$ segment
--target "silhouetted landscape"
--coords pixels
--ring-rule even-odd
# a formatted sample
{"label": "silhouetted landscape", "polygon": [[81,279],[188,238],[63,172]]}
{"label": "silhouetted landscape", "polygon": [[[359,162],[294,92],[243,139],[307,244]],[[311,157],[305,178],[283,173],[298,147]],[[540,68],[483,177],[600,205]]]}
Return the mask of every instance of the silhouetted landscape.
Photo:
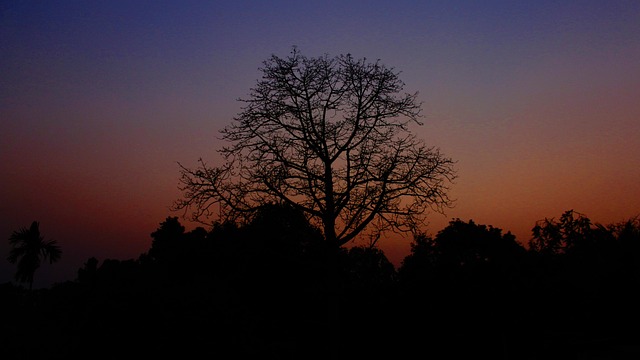
{"label": "silhouetted landscape", "polygon": [[560,217],[541,220],[532,228],[532,239],[525,249],[510,233],[494,227],[456,219],[432,237],[422,233],[415,236],[410,253],[397,270],[377,247],[328,248],[319,230],[309,224],[298,210],[284,205],[264,205],[247,224],[218,223],[209,230],[199,227],[187,233],[177,217],[167,217],[151,235],[152,247],[136,259],[90,259],[78,270],[77,278],[42,289],[30,290],[19,284],[7,283],[0,286],[3,314],[1,338],[3,359],[107,359],[169,357],[190,358],[346,358],[388,358],[597,359],[630,359],[640,355],[638,343],[640,264],[640,222],[637,218],[605,226],[593,222],[585,215],[569,210]]}
{"label": "silhouetted landscape", "polygon": [[0,205],[0,307],[0,360],[245,359],[611,360],[640,358],[640,88],[640,1],[525,2],[345,1],[323,2],[185,1],[6,1],[0,1]]}

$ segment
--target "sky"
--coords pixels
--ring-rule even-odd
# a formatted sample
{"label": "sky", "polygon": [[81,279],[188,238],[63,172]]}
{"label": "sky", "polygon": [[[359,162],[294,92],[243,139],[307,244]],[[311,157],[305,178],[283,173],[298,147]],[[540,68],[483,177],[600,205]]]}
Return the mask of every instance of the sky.
{"label": "sky", "polygon": [[[59,262],[41,267],[35,274],[34,288],[74,279],[88,258],[133,260],[151,247],[151,234],[168,216],[181,216],[169,209],[180,196],[178,162],[193,167],[200,156],[215,166],[220,129],[230,124],[242,105],[237,99],[246,97],[261,75],[258,68],[272,55],[287,56],[294,45],[307,57],[347,54],[376,61],[399,71],[407,92],[418,92],[425,123],[410,130],[456,162],[457,178],[449,191],[456,204],[444,214],[432,214],[424,230],[435,235],[454,217],[511,231],[522,244],[527,243],[536,220],[556,218],[570,208],[604,225],[640,215],[640,1],[280,1],[28,1],[2,0],[0,8],[0,237],[0,283],[12,281],[15,267],[6,260],[11,232],[39,220],[44,238],[56,240],[64,252]],[[396,266],[409,253],[411,238],[382,238],[379,246]],[[197,226],[181,219],[187,230]]]}

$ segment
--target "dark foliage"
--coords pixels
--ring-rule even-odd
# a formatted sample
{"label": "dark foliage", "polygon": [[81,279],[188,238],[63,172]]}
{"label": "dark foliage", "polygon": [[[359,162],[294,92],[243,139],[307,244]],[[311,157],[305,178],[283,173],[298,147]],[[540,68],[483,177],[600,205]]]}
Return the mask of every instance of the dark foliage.
{"label": "dark foliage", "polygon": [[[419,357],[439,359],[476,358],[515,359],[616,359],[637,358],[640,353],[636,325],[640,320],[638,289],[640,285],[640,221],[634,219],[607,226],[593,224],[582,214],[567,212],[558,220],[548,219],[537,223],[531,234],[539,244],[565,244],[560,247],[536,246],[524,249],[510,233],[494,227],[455,219],[433,237],[423,234],[415,237],[410,253],[396,270],[380,249],[368,247],[336,248],[326,246],[319,230],[309,224],[300,212],[291,207],[273,204],[262,207],[247,224],[220,223],[207,230],[201,227],[187,232],[177,218],[167,217],[151,235],[152,247],[137,259],[122,260],[89,258],[75,280],[32,291],[10,283],[0,285],[0,305],[6,310],[0,330],[2,359],[42,359],[209,358],[326,359],[337,353],[342,358],[402,358]],[[337,345],[330,334],[340,334]]]}
{"label": "dark foliage", "polygon": [[30,289],[32,286],[35,272],[40,266],[42,262],[47,260],[51,263],[58,261],[62,254],[62,250],[55,240],[46,240],[40,231],[39,222],[33,221],[29,228],[23,227],[19,230],[12,233],[9,239],[11,249],[7,260],[11,263],[17,265],[17,270],[15,274],[15,279],[22,283],[28,283]]}

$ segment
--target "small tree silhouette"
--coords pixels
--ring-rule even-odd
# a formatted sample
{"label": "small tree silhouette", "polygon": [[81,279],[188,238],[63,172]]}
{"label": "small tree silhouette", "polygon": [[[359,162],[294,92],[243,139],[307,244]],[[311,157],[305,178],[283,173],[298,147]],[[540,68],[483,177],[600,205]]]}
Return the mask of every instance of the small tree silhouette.
{"label": "small tree silhouette", "polygon": [[42,261],[49,260],[50,263],[54,263],[60,259],[62,252],[60,247],[55,240],[45,240],[40,231],[39,226],[39,222],[34,221],[29,228],[23,227],[19,230],[13,232],[9,239],[10,244],[12,248],[7,260],[13,264],[17,264],[17,270],[15,276],[16,280],[23,283],[28,281],[30,291],[32,288],[34,275],[36,270],[40,267]]}
{"label": "small tree silhouette", "polygon": [[583,248],[591,246],[597,239],[599,234],[597,230],[606,232],[606,229],[601,225],[592,223],[590,219],[583,214],[572,210],[568,210],[563,213],[559,220],[552,218],[546,218],[537,222],[535,226],[532,230],[532,237],[529,242],[529,248],[541,254],[552,255],[565,254]]}

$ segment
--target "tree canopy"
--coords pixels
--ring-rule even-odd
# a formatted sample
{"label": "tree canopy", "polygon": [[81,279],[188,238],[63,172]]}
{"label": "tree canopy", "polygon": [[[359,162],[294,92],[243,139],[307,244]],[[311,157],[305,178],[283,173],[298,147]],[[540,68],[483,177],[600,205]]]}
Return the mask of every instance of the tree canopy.
{"label": "tree canopy", "polygon": [[181,170],[180,187],[183,197],[176,201],[174,208],[191,215],[193,221],[208,222],[212,216],[223,221],[240,219],[253,212],[262,205],[270,203],[290,204],[303,212],[310,222],[322,229],[325,240],[340,246],[360,235],[368,234],[375,240],[385,231],[412,231],[421,225],[430,210],[441,212],[453,202],[448,196],[449,185],[455,178],[454,161],[442,154],[438,148],[427,145],[410,132],[410,124],[421,124],[421,104],[417,99],[417,93],[404,93],[399,73],[378,61],[370,62],[366,59],[356,59],[350,55],[305,57],[295,46],[289,56],[283,58],[274,55],[263,63],[262,77],[250,91],[241,111],[230,125],[221,130],[222,138],[228,145],[218,150],[224,159],[223,165],[211,167],[201,158],[195,169],[179,164]]}
{"label": "tree canopy", "polygon": [[32,287],[35,273],[43,261],[48,261],[53,263],[59,260],[62,254],[62,250],[55,240],[45,240],[40,231],[39,222],[33,221],[29,228],[23,227],[19,230],[13,232],[9,238],[9,242],[12,247],[7,260],[13,264],[17,264],[17,270],[15,275],[16,281],[28,283],[30,288]]}

